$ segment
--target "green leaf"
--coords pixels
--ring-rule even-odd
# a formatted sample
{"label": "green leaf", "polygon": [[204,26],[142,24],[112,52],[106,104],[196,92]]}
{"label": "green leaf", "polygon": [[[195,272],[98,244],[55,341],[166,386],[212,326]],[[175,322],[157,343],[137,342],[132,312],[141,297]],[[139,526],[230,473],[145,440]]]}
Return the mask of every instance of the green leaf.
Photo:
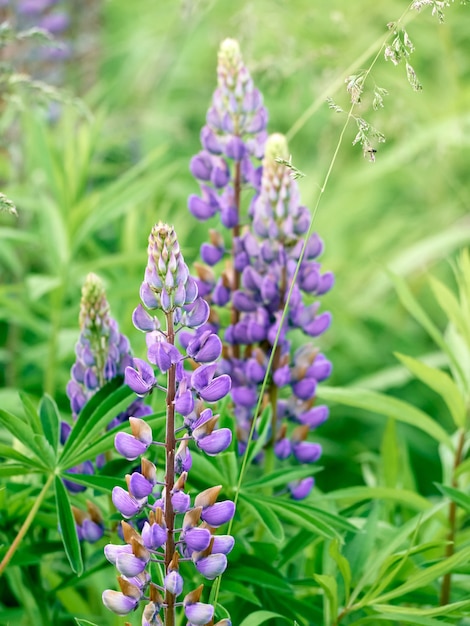
{"label": "green leaf", "polygon": [[280,542],[284,540],[284,529],[277,516],[270,507],[270,506],[260,502],[259,498],[242,492],[240,492],[240,499],[244,504],[248,506],[249,510],[259,521],[272,537],[275,541]]}
{"label": "green leaf", "polygon": [[315,535],[321,535],[328,538],[339,537],[338,533],[331,522],[331,518],[325,522],[325,517],[332,516],[334,520],[337,517],[318,510],[303,503],[274,497],[258,495],[256,501],[269,505],[273,512],[277,512],[278,517],[293,524],[298,528],[303,528],[309,531]]}
{"label": "green leaf", "polygon": [[37,464],[35,460],[28,457],[24,455],[15,449],[10,446],[4,444],[0,444],[0,458],[9,459],[17,461],[22,464],[29,466],[32,468],[37,469]]}
{"label": "green leaf", "polygon": [[453,501],[459,506],[468,512],[470,512],[470,496],[459,490],[455,488],[439,484],[440,483],[434,483],[439,490]]}
{"label": "green leaf", "polygon": [[390,605],[374,604],[373,608],[382,613],[386,612],[394,614],[398,616],[403,613],[408,615],[425,616],[431,616],[448,615],[456,612],[460,613],[462,609],[467,609],[470,605],[470,600],[466,600],[431,608],[422,609],[410,607],[405,607]]}
{"label": "green leaf", "polygon": [[74,618],[77,625],[80,626],[98,626],[98,625],[94,623],[84,619]]}
{"label": "green leaf", "polygon": [[88,443],[115,417],[129,406],[136,396],[128,387],[122,384],[122,377],[116,377],[99,390],[87,403],[82,409],[74,426],[64,446],[60,460],[60,466],[68,468],[76,464],[76,455],[84,450]]}
{"label": "green leaf", "polygon": [[[69,466],[77,465],[88,459],[93,458],[110,450],[114,450],[114,440],[117,433],[124,431],[130,431],[130,425],[127,419],[126,421],[110,430],[100,437],[94,442],[94,443],[73,455],[73,463]],[[165,423],[166,413],[162,412],[163,413],[154,414],[140,418],[150,425],[152,429],[156,429]],[[208,458],[203,455],[196,455],[200,457]]]}
{"label": "green leaf", "polygon": [[40,436],[34,433],[29,424],[25,423],[22,419],[0,408],[0,423],[16,438],[27,448],[30,453],[36,457],[37,465],[50,470],[51,466],[44,463],[45,459],[43,457],[44,450],[39,440],[35,438]]}
{"label": "green leaf", "polygon": [[54,483],[55,487],[56,503],[61,535],[67,557],[73,571],[79,576],[83,573],[83,563],[80,545],[76,529],[76,526],[68,494],[60,477],[55,475]]}
{"label": "green leaf", "polygon": [[466,562],[470,559],[470,546],[439,562],[409,577],[405,583],[395,588],[375,599],[374,603],[382,603],[404,595],[422,587],[432,582],[438,578],[451,571],[459,565]]}
{"label": "green leaf", "polygon": [[320,585],[323,590],[328,601],[329,609],[329,614],[330,618],[334,619],[337,615],[338,600],[337,591],[337,584],[335,579],[333,576],[326,574],[314,574],[313,576],[315,581]]}
{"label": "green leaf", "polygon": [[8,463],[2,463],[0,466],[0,477],[6,477],[39,473],[44,471],[38,468],[36,469],[20,464]]}
{"label": "green leaf", "polygon": [[431,437],[453,449],[453,445],[449,436],[441,426],[421,410],[399,399],[375,392],[357,388],[335,388],[320,385],[316,395],[325,401],[335,402],[362,409],[388,417],[393,418],[421,429]]}
{"label": "green leaf", "polygon": [[252,489],[257,490],[261,487],[268,487],[272,488],[277,487],[285,487],[288,482],[301,479],[312,475],[322,470],[323,468],[319,466],[297,466],[299,467],[280,469],[243,484],[243,489],[248,490]]}
{"label": "green leaf", "polygon": [[244,602],[250,602],[253,604],[261,606],[261,602],[257,595],[245,584],[241,583],[231,580],[223,580],[223,591],[231,595],[242,598]]}
{"label": "green leaf", "polygon": [[345,598],[344,604],[347,605],[349,600],[351,583],[352,578],[351,573],[351,568],[348,560],[340,552],[340,544],[338,540],[334,539],[331,543],[329,549],[329,553],[335,562],[340,572],[344,582]]}
{"label": "green leaf", "polygon": [[61,417],[57,406],[54,400],[46,393],[41,400],[39,406],[39,414],[44,434],[51,447],[55,454],[57,453],[59,438],[59,432]]}
{"label": "green leaf", "polygon": [[42,433],[42,428],[37,408],[32,399],[29,395],[22,391],[19,392],[20,399],[22,403],[25,415],[35,433],[40,434]]}
{"label": "green leaf", "polygon": [[470,347],[470,330],[467,311],[463,309],[454,293],[445,285],[435,278],[431,276],[429,280],[432,290],[437,301],[449,320],[455,327],[459,333],[465,340],[468,346]]}
{"label": "green leaf", "polygon": [[466,418],[466,408],[465,401],[459,389],[450,376],[438,369],[429,366],[418,360],[408,356],[396,353],[397,358],[418,378],[442,397],[448,408],[457,427],[464,427]]}
{"label": "green leaf", "polygon": [[111,476],[105,476],[98,474],[79,474],[63,472],[61,474],[62,478],[74,483],[102,491],[109,494],[115,486],[119,486],[127,490],[126,481],[122,478]]}
{"label": "green leaf", "polygon": [[257,611],[251,614],[242,621],[239,626],[257,626],[271,619],[282,619],[286,621],[290,622],[290,620],[280,614],[269,611],[264,610],[262,611]]}
{"label": "green leaf", "polygon": [[403,278],[390,272],[387,273],[394,284],[401,303],[414,318],[428,333],[433,340],[447,355],[458,373],[462,381],[466,381],[463,373],[460,365],[453,352],[447,344],[438,328],[415,299],[409,287]]}
{"label": "green leaf", "polygon": [[392,500],[406,505],[418,511],[423,511],[432,508],[432,504],[425,498],[414,492],[406,490],[383,487],[373,487],[359,486],[357,487],[350,487],[333,491],[323,495],[323,498],[327,500],[350,500],[357,501],[373,499],[377,499]]}
{"label": "green leaf", "polygon": [[[410,624],[414,626],[441,626],[444,622],[427,617],[421,617],[407,613],[401,613],[399,619],[400,622]],[[382,614],[376,614],[357,620],[350,624],[350,626],[362,626],[366,624],[372,624],[372,626],[378,621],[393,622],[397,622],[397,615],[392,613],[386,613]]]}

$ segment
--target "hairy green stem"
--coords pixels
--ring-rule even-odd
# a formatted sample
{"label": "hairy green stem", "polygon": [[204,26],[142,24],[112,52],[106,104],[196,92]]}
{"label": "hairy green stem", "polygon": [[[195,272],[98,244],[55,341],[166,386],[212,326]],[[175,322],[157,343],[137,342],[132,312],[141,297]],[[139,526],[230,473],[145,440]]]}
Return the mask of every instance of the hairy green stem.
{"label": "hairy green stem", "polygon": [[[167,531],[167,539],[165,545],[165,573],[168,573],[169,566],[175,552],[174,533],[175,514],[174,512],[171,498],[175,480],[175,449],[176,445],[175,432],[175,408],[174,403],[176,391],[176,365],[173,364],[168,371],[167,376],[166,418],[166,427],[165,448],[166,452],[165,483],[165,520]],[[166,590],[165,595],[165,626],[175,626],[175,595]],[[167,340],[169,344],[174,345],[175,338],[173,320],[173,311],[166,314],[167,332]]]}
{"label": "hairy green stem", "polygon": [[[449,507],[448,521],[449,525],[449,529],[445,554],[446,558],[450,557],[454,554],[455,548],[455,543],[457,528],[457,522],[456,518],[457,512],[457,506],[455,502],[451,500]],[[456,470],[462,461],[462,457],[465,441],[465,430],[462,429],[459,436],[457,448],[455,454],[453,469],[453,473],[451,486],[456,489],[458,485],[456,477]],[[441,588],[440,601],[440,606],[446,605],[450,603],[451,583],[451,571],[443,576]]]}
{"label": "hairy green stem", "polygon": [[33,521],[35,516],[44,500],[51,485],[54,478],[54,474],[50,474],[40,493],[36,499],[28,515],[14,540],[10,546],[1,563],[0,564],[0,576],[2,575],[8,564],[21,543]]}

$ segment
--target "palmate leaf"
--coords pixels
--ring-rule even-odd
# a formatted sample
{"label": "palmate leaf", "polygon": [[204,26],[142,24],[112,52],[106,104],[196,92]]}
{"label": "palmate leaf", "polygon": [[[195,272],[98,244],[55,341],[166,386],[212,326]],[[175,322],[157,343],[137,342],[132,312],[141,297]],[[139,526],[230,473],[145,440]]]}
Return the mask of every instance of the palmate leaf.
{"label": "palmate leaf", "polygon": [[440,443],[444,444],[452,449],[453,445],[449,436],[442,427],[425,413],[404,401],[380,393],[358,388],[334,388],[321,385],[317,392],[318,397],[323,400],[335,402],[362,409],[412,425],[421,430]]}
{"label": "palmate leaf", "polygon": [[56,498],[56,505],[61,535],[65,551],[71,567],[74,572],[79,576],[83,573],[83,563],[80,545],[77,533],[76,526],[68,494],[66,489],[60,477],[56,476],[54,479],[54,483]]}
{"label": "palmate leaf", "polygon": [[466,406],[465,401],[459,389],[450,376],[441,370],[431,367],[418,360],[408,356],[396,353],[397,358],[418,378],[442,397],[447,406],[455,424],[459,428],[464,426],[466,418]]}
{"label": "palmate leaf", "polygon": [[2,425],[27,448],[29,452],[35,459],[37,466],[46,469],[51,469],[54,465],[53,453],[51,458],[52,449],[49,450],[45,445],[44,436],[36,434],[28,423],[15,415],[0,408],[0,424]]}
{"label": "palmate leaf", "polygon": [[59,462],[62,467],[70,467],[77,463],[74,455],[84,450],[97,434],[115,417],[129,406],[136,395],[126,386],[122,384],[122,377],[116,377],[105,385],[94,395],[90,399],[81,411],[64,446]]}
{"label": "palmate leaf", "polygon": [[[123,431],[130,431],[130,426],[127,420],[114,428],[108,431],[82,450],[80,448],[75,454],[71,454],[67,461],[67,469],[106,452],[114,449],[114,440],[117,433]],[[140,418],[151,426],[153,430],[159,429],[165,422],[165,412],[161,412]]]}
{"label": "palmate leaf", "polygon": [[33,469],[38,469],[37,464],[34,458],[28,457],[10,446],[4,444],[0,444],[0,458],[14,460],[23,465],[28,466]]}

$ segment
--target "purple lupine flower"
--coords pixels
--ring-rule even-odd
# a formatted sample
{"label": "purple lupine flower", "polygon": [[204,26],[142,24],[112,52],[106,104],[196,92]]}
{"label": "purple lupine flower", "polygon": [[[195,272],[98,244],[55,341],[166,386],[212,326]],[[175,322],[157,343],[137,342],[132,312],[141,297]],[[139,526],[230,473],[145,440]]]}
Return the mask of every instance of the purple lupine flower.
{"label": "purple lupine flower", "polygon": [[[125,519],[140,519],[140,533],[131,521],[120,523],[125,546],[110,545],[105,550],[106,559],[114,563],[122,578],[133,580],[140,575],[142,599],[150,600],[144,608],[142,623],[152,625],[163,623],[159,614],[163,606],[167,614],[176,610],[176,597],[183,593],[184,581],[178,568],[178,559],[192,560],[197,571],[210,580],[226,570],[227,556],[233,546],[233,539],[226,534],[217,541],[213,534],[216,528],[229,521],[235,513],[235,504],[228,500],[217,502],[220,486],[199,493],[191,506],[192,498],[186,491],[186,479],[192,464],[190,444],[210,455],[216,455],[230,446],[232,434],[229,428],[217,428],[218,415],[204,406],[203,400],[214,404],[230,392],[231,380],[228,374],[216,372],[222,349],[221,340],[210,330],[208,306],[199,295],[196,281],[189,274],[173,228],[159,222],[149,236],[148,261],[140,292],[142,303],[134,310],[133,321],[135,326],[147,335],[147,361],[135,359],[133,366],[126,367],[126,382],[141,397],[158,387],[165,390],[167,395],[166,458],[164,483],[158,483],[156,465],[142,456],[153,445],[164,445],[153,441],[152,429],[141,418],[129,417],[131,433],[119,432],[115,438],[115,448],[130,461],[141,457],[140,469],[126,476],[127,490],[117,485],[112,492],[112,502]],[[190,624],[205,624],[212,619],[214,608],[199,601],[201,592],[197,590],[186,595],[182,604]],[[134,606],[134,595],[123,592],[109,592],[102,598],[107,607],[118,613]],[[154,590],[158,588],[151,581],[148,565],[154,559],[164,561],[164,598]],[[196,329],[196,334],[182,334],[182,351],[175,344],[175,334],[186,327]],[[155,365],[160,374],[166,375],[166,388],[156,381],[160,378],[148,362]],[[166,324],[164,329],[155,322],[157,311],[163,312]],[[185,369],[186,362],[196,368],[191,371]],[[175,522],[181,514],[182,523]]]}
{"label": "purple lupine flower", "polygon": [[[253,411],[258,401],[260,385],[263,381],[276,337],[278,341],[266,390],[267,398],[276,398],[272,403],[272,434],[268,445],[273,446],[276,457],[281,460],[293,458],[302,463],[314,463],[321,455],[321,446],[306,440],[296,441],[283,423],[283,418],[287,417],[304,425],[304,434],[321,424],[329,416],[326,407],[314,407],[317,384],[331,375],[331,363],[310,342],[300,348],[292,356],[289,330],[297,329],[312,337],[322,334],[331,324],[331,313],[319,311],[319,300],[307,305],[304,301],[304,294],[319,296],[325,293],[334,285],[332,272],[322,273],[318,257],[324,247],[317,234],[307,236],[310,220],[309,210],[301,204],[297,183],[289,176],[289,170],[275,159],[279,157],[285,160],[289,157],[286,140],[282,135],[272,135],[267,141],[259,192],[250,205],[251,231],[247,227],[235,243],[235,265],[240,274],[239,286],[232,293],[232,304],[238,312],[238,317],[232,315],[232,324],[226,329],[225,340],[233,349],[224,350],[224,372],[232,377],[231,395],[239,427],[239,435],[250,432]],[[281,318],[290,289],[289,308],[281,328]],[[305,243],[305,249],[295,283],[291,284]],[[292,398],[281,408],[282,393]],[[299,498],[303,491],[296,487],[295,497]],[[237,346],[240,357],[234,355]],[[243,350],[248,358],[241,358]],[[243,442],[239,442],[239,448],[244,448]]]}

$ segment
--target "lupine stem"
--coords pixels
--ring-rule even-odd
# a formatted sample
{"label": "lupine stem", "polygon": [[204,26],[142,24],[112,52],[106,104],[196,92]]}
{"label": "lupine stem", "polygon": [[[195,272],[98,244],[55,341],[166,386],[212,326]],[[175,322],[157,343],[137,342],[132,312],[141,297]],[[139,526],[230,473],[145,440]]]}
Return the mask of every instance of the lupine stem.
{"label": "lupine stem", "polygon": [[[240,161],[237,161],[235,165],[234,186],[234,200],[237,212],[237,222],[232,231],[232,259],[235,259],[235,241],[240,235],[240,227],[239,223],[240,215],[241,176],[241,168]],[[232,290],[235,291],[239,289],[240,283],[240,273],[234,266],[233,271],[233,279]],[[231,323],[234,327],[239,322],[240,314],[238,310],[232,303],[231,314]],[[233,358],[240,358],[240,346],[237,344],[233,344]]]}
{"label": "lupine stem", "polygon": [[[168,371],[167,378],[167,395],[166,400],[167,408],[166,431],[165,445],[166,451],[165,498],[165,520],[167,531],[167,539],[165,545],[165,573],[167,573],[170,563],[175,551],[174,536],[174,529],[175,515],[171,498],[175,480],[175,449],[176,445],[175,432],[175,409],[174,404],[176,389],[176,365],[173,364]],[[174,626],[175,622],[175,596],[166,589],[165,598],[166,607],[165,610],[165,626]],[[167,332],[167,340],[169,344],[174,345],[175,336],[174,332],[173,317],[174,313],[172,311],[166,314]]]}
{"label": "lupine stem", "polygon": [[20,544],[26,534],[46,496],[54,478],[54,474],[51,473],[48,478],[30,511],[21,528],[4,557],[0,565],[0,576],[1,576]]}
{"label": "lupine stem", "polygon": [[[450,557],[454,554],[457,525],[456,521],[457,507],[455,501],[451,501],[449,507],[449,513],[448,517],[449,525],[449,530],[447,538],[448,543],[447,544],[445,554],[446,558]],[[457,489],[458,485],[455,473],[462,460],[462,455],[465,442],[465,431],[463,428],[460,433],[454,460],[452,482],[452,487]],[[440,606],[446,605],[450,602],[451,582],[451,572],[449,572],[443,576],[440,598]]]}

